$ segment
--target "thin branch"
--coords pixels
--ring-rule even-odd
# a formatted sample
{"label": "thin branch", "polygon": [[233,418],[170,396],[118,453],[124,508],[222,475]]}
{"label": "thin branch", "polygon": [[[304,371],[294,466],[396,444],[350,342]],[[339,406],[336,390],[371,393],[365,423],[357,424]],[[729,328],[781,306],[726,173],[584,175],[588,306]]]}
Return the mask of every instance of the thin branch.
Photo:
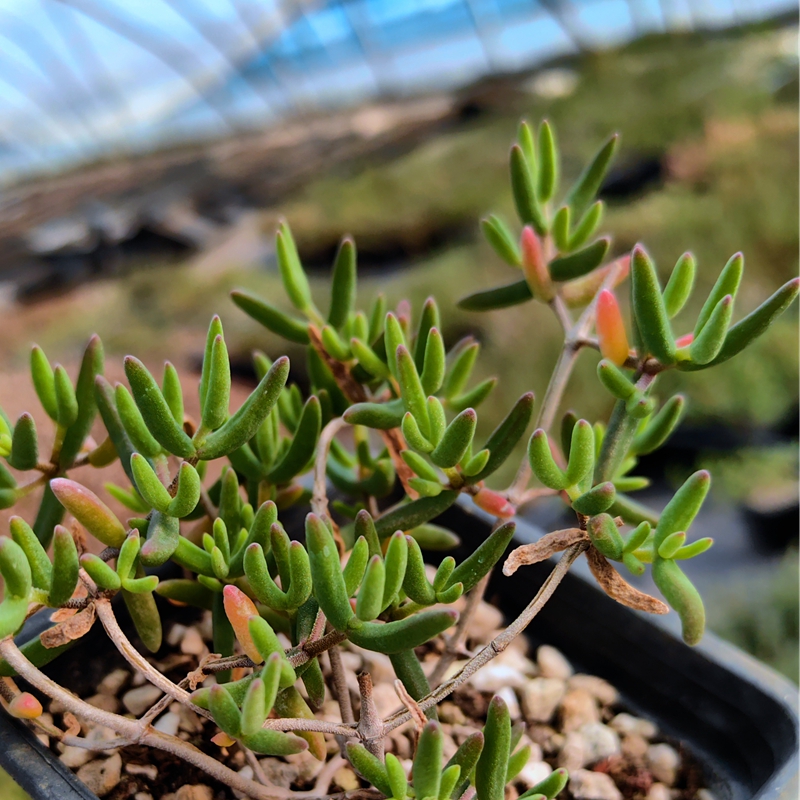
{"label": "thin branch", "polygon": [[96,605],[97,614],[106,632],[119,651],[131,665],[144,675],[151,683],[175,700],[187,706],[200,715],[213,720],[213,716],[209,712],[194,705],[191,700],[188,692],[175,684],[155,668],[136,650],[120,628],[112,609],[111,604],[108,600],[97,600]]}
{"label": "thin branch", "polygon": [[[490,643],[469,660],[455,676],[432,691],[418,702],[419,707],[424,711],[436,705],[458,688],[480,669],[505,650],[509,645],[530,623],[544,606],[568,572],[572,564],[588,545],[585,541],[574,545],[567,550],[542,585],[536,595],[519,617]],[[407,712],[392,715],[384,721],[384,735],[409,721],[412,716]]]}
{"label": "thin branch", "polygon": [[314,481],[311,505],[313,512],[322,518],[328,518],[327,479],[326,470],[329,451],[332,441],[340,430],[348,424],[340,416],[331,420],[322,431],[318,442],[314,468]]}
{"label": "thin branch", "polygon": [[384,726],[376,707],[373,697],[373,682],[369,672],[364,671],[357,675],[361,703],[360,708],[360,717],[357,729],[367,750],[383,761],[384,753]]}

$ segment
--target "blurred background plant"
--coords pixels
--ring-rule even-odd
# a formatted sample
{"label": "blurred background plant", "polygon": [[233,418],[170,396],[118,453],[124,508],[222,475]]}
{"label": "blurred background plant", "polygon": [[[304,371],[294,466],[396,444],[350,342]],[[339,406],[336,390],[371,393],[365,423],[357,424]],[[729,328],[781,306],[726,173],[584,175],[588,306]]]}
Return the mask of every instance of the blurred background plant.
{"label": "blurred background plant", "polygon": [[[555,322],[525,306],[478,315],[454,309],[466,286],[487,288],[508,279],[508,273],[481,237],[477,221],[490,210],[512,215],[505,156],[519,117],[549,118],[559,135],[567,182],[610,130],[625,132],[619,159],[600,194],[609,203],[604,222],[620,254],[642,239],[658,264],[672,264],[687,246],[698,256],[698,304],[734,247],[744,252],[748,266],[737,301],[742,315],[797,272],[798,164],[797,15],[793,5],[778,2],[594,3],[437,2],[185,2],[151,0],[132,11],[106,0],[46,0],[31,11],[16,0],[2,0],[0,22],[8,47],[0,64],[0,103],[5,121],[0,153],[0,268],[5,326],[0,348],[0,404],[13,416],[33,404],[20,387],[33,339],[56,360],[75,366],[89,330],[101,334],[110,360],[132,349],[153,365],[169,353],[183,373],[200,369],[202,333],[212,312],[222,311],[235,376],[244,385],[254,380],[249,352],[264,345],[264,330],[220,302],[234,284],[284,304],[271,243],[278,216],[289,218],[304,262],[324,279],[343,230],[355,235],[359,248],[361,303],[379,291],[417,303],[435,293],[448,320],[447,343],[472,333],[485,348],[476,379],[498,374],[501,387],[479,417],[484,436],[524,390],[542,391],[561,339]],[[708,525],[717,542],[717,573],[691,576],[711,602],[711,627],[797,680],[797,419],[798,395],[797,310],[792,310],[769,335],[731,363],[687,380],[688,417],[658,461],[642,461],[656,492],[675,488],[693,469],[710,466],[718,476]],[[596,386],[593,362],[580,363],[569,392],[573,398]],[[582,414],[607,413],[611,400],[595,391],[595,407],[582,401]],[[663,392],[675,391],[665,374]]]}

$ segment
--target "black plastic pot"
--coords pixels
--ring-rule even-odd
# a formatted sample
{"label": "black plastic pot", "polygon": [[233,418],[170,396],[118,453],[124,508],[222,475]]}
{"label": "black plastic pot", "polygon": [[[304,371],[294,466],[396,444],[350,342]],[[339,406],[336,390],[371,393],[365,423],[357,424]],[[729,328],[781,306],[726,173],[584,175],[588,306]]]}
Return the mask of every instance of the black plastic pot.
{"label": "black plastic pot", "polygon": [[[625,707],[656,722],[664,733],[682,742],[701,764],[708,787],[719,800],[789,800],[798,796],[798,687],[732,646],[708,633],[700,647],[690,648],[682,643],[672,614],[665,619],[642,615],[614,602],[596,588],[581,558],[527,632],[533,644],[548,643],[560,649],[579,670],[608,679],[620,690]],[[41,744],[26,726],[0,713],[0,765],[37,800],[94,800],[94,796]],[[547,563],[524,568],[508,579],[495,571],[487,595],[509,618],[519,614],[552,567]],[[457,559],[472,550],[489,532],[489,518],[471,506],[459,504],[442,516],[441,523],[458,532],[463,541]],[[520,520],[517,530],[518,542],[534,541],[542,532]],[[84,642],[58,660],[79,664]]]}

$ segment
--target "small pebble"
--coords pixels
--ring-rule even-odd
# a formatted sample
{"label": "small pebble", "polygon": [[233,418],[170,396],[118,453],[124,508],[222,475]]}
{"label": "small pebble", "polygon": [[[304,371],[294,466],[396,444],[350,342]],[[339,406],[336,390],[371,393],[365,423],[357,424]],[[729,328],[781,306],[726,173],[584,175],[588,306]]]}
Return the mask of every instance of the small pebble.
{"label": "small pebble", "polygon": [[496,695],[502,698],[505,702],[509,712],[510,717],[514,721],[521,719],[522,715],[518,699],[514,689],[509,686],[503,686],[496,691]]}
{"label": "small pebble", "polygon": [[104,693],[99,693],[86,698],[85,702],[94,707],[111,713],[116,713],[119,709],[119,701],[116,696]]}
{"label": "small pebble", "polygon": [[541,645],[537,651],[537,662],[539,669],[539,673],[542,677],[553,678],[559,678],[563,680],[569,679],[573,675],[573,670],[570,664],[564,656],[554,647],[547,645]]}
{"label": "small pebble", "polygon": [[603,679],[595,676],[583,674],[575,674],[568,681],[568,687],[571,689],[581,689],[586,691],[590,694],[602,705],[612,705],[618,702],[619,698],[619,694],[615,687]]}
{"label": "small pebble", "polygon": [[642,737],[646,739],[652,739],[658,733],[656,725],[648,720],[642,719],[624,712],[616,715],[609,723],[609,726],[621,734],[634,734]]}
{"label": "small pebble", "polygon": [[130,673],[126,669],[119,668],[114,670],[104,677],[97,687],[98,693],[111,695],[116,697],[130,677]]}
{"label": "small pebble", "polygon": [[580,728],[579,732],[583,737],[586,744],[589,759],[589,763],[594,763],[603,759],[619,754],[621,750],[620,741],[618,734],[606,726],[598,722],[586,724]]}
{"label": "small pebble", "polygon": [[340,787],[344,791],[354,791],[359,788],[360,784],[356,775],[352,769],[348,766],[343,766],[334,773],[334,783]]}
{"label": "small pebble", "polygon": [[637,734],[629,734],[622,737],[621,744],[621,750],[623,755],[635,761],[642,761],[646,756],[648,748],[648,741],[643,737]]}
{"label": "small pebble", "polygon": [[524,786],[526,790],[531,788],[549,776],[552,771],[552,767],[546,762],[539,760],[538,761],[531,758],[515,780]]}
{"label": "small pebble", "polygon": [[147,792],[137,792],[134,796],[134,800],[154,800],[153,796]]}
{"label": "small pebble", "polygon": [[185,785],[179,788],[175,795],[175,800],[213,800],[213,791],[209,786],[202,784],[196,784],[194,785]]}
{"label": "small pebble", "polygon": [[194,627],[189,627],[186,631],[181,640],[180,648],[182,653],[197,656],[203,655],[206,651],[206,647],[201,636],[199,631]]}
{"label": "small pebble", "polygon": [[477,607],[471,620],[469,625],[468,638],[475,643],[485,644],[489,642],[503,625],[503,615],[496,607],[482,601]]}
{"label": "small pebble", "polygon": [[709,790],[705,788],[702,788],[697,791],[696,796],[696,800],[717,800],[717,797]]}
{"label": "small pebble", "polygon": [[[248,764],[239,769],[238,774],[243,778],[250,780],[253,780],[254,776],[253,769]],[[232,791],[236,800],[245,800],[248,796],[239,790],[233,789]],[[166,794],[161,800],[167,800]]]}
{"label": "small pebble", "polygon": [[176,736],[180,727],[181,719],[179,714],[171,712],[166,713],[161,715],[152,727],[157,730],[165,734],[172,736]]}
{"label": "small pebble", "polygon": [[94,754],[85,748],[76,746],[65,746],[63,752],[59,755],[59,760],[71,769],[77,769],[90,761]]}
{"label": "small pebble", "polygon": [[[104,726],[94,725],[88,731],[85,737],[87,741],[99,746],[104,745],[113,740],[118,738],[118,734],[112,729]],[[114,749],[103,749],[98,746],[99,754],[104,757],[118,752]]]}
{"label": "small pebble", "polygon": [[496,693],[503,687],[517,688],[522,689],[527,682],[527,678],[514,667],[493,661],[476,673],[471,680],[472,687],[481,692]]}
{"label": "small pebble", "polygon": [[575,800],[622,800],[622,794],[608,774],[581,769],[578,769],[570,773],[569,790]]}
{"label": "small pebble", "polygon": [[531,724],[539,722],[549,722],[553,716],[565,693],[566,686],[563,680],[554,678],[535,678],[528,681],[521,691],[522,708],[527,722]]}
{"label": "small pebble", "polygon": [[[664,783],[656,782],[651,785],[651,786],[646,795],[646,800],[672,800],[670,790]],[[700,792],[695,796],[699,798]]]}
{"label": "small pebble", "polygon": [[87,786],[87,788],[101,798],[110,793],[121,780],[122,758],[118,752],[108,758],[95,760],[81,766],[77,773],[78,779]]}
{"label": "small pebble", "polygon": [[176,623],[170,629],[166,637],[167,644],[172,647],[176,647],[181,641],[188,628],[182,624]]}
{"label": "small pebble", "polygon": [[443,723],[450,724],[462,725],[466,723],[467,719],[464,713],[455,703],[446,701],[442,703],[438,706],[438,710],[439,718]]}
{"label": "small pebble", "polygon": [[680,757],[677,751],[668,744],[661,743],[650,745],[647,752],[647,761],[654,778],[670,787],[674,784],[677,776],[677,772],[680,765]]}
{"label": "small pebble", "polygon": [[122,702],[124,706],[129,712],[138,717],[144,713],[157,702],[163,693],[160,689],[153,685],[148,683],[147,685],[132,689],[125,693],[122,698]]}
{"label": "small pebble", "polygon": [[583,689],[572,689],[565,694],[560,705],[560,711],[561,729],[564,734],[574,731],[589,723],[600,721],[600,714],[596,699],[590,693]]}
{"label": "small pebble", "polygon": [[156,766],[152,764],[139,764],[129,763],[125,765],[125,771],[132,775],[141,775],[152,781],[156,780],[158,774],[158,770]]}

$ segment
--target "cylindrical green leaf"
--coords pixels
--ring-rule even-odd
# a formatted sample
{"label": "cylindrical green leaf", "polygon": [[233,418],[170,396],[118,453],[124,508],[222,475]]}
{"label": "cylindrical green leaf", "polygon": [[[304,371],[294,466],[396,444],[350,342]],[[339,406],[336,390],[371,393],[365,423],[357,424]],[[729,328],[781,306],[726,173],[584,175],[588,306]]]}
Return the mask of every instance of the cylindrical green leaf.
{"label": "cylindrical green leaf", "polygon": [[198,450],[198,456],[205,460],[213,460],[236,450],[252,438],[261,424],[275,405],[288,377],[289,369],[289,359],[284,356],[275,361],[267,374],[253,391],[235,414],[220,428],[209,436]]}
{"label": "cylindrical green leaf", "polygon": [[545,203],[552,198],[558,184],[559,158],[556,140],[549,122],[544,119],[539,127],[537,176],[538,182],[537,195],[540,202]]}
{"label": "cylindrical green leaf", "polygon": [[350,552],[348,560],[342,571],[344,579],[346,592],[348,597],[352,597],[355,593],[362,581],[370,558],[370,547],[366,538],[359,536]]}
{"label": "cylindrical green leaf", "polygon": [[[795,278],[788,282],[750,314],[730,328],[721,349],[715,359],[706,366],[713,366],[724,362],[736,355],[767,330],[773,323],[792,303],[800,290],[800,278]],[[702,368],[696,365],[681,363],[678,368],[688,370]]]}
{"label": "cylindrical green leaf", "polygon": [[201,479],[195,468],[187,462],[183,462],[179,468],[178,479],[178,484],[175,496],[170,502],[166,512],[170,517],[183,518],[190,514],[196,507],[200,499],[201,489]]}
{"label": "cylindrical green leaf", "polygon": [[135,480],[137,490],[144,500],[153,508],[166,513],[172,500],[167,489],[161,482],[152,467],[145,457],[138,453],[134,453],[131,458],[131,467]]}
{"label": "cylindrical green leaf", "polygon": [[562,206],[556,213],[553,219],[552,230],[553,239],[556,245],[558,252],[563,253],[569,252],[570,216],[570,210],[568,206]]}
{"label": "cylindrical green leaf", "polygon": [[495,696],[490,703],[484,730],[485,743],[475,770],[475,784],[480,800],[504,800],[507,769],[511,745],[511,721],[507,706],[500,696]]}
{"label": "cylindrical green leaf", "polygon": [[615,500],[616,492],[614,483],[610,482],[604,482],[594,487],[577,498],[572,503],[573,510],[590,517],[608,510]]}
{"label": "cylindrical green leaf", "polygon": [[654,544],[657,551],[668,535],[679,531],[686,532],[699,511],[710,487],[711,475],[705,470],[701,470],[692,474],[675,494],[661,513],[655,532]]}
{"label": "cylindrical green leaf", "polygon": [[470,311],[488,311],[515,306],[532,299],[533,295],[526,279],[522,279],[509,284],[473,293],[459,300],[457,304],[458,308]]}
{"label": "cylindrical green leaf", "polygon": [[438,466],[445,468],[455,467],[462,459],[471,445],[477,425],[477,414],[473,409],[468,408],[455,417],[446,429],[440,442],[430,455],[432,461]]}
{"label": "cylindrical green leaf", "polygon": [[477,408],[489,395],[497,383],[497,378],[492,377],[485,380],[480,383],[472,389],[457,397],[449,398],[448,403],[449,407],[458,413],[468,408]]}
{"label": "cylindrical green leaf", "polygon": [[579,420],[573,428],[568,463],[564,474],[569,485],[577,485],[593,471],[595,457],[595,441],[593,427],[585,420]]}
{"label": "cylindrical green leaf", "polygon": [[471,477],[470,482],[477,482],[483,480],[498,469],[505,462],[524,435],[530,422],[535,397],[531,391],[522,395],[505,418],[492,433],[487,440],[483,448],[489,450],[489,458],[484,468],[479,472]]}
{"label": "cylindrical green leaf", "polygon": [[448,399],[459,395],[464,391],[471,374],[480,349],[480,344],[470,338],[456,344],[455,355],[452,350],[449,356],[452,360],[448,367],[443,387],[443,393]]}
{"label": "cylindrical green leaf", "polygon": [[482,732],[476,732],[467,737],[447,763],[446,768],[456,765],[461,766],[461,776],[460,783],[456,786],[455,791],[451,794],[451,798],[460,798],[469,784],[470,778],[479,759],[484,746],[484,736]]}
{"label": "cylindrical green leaf", "polygon": [[530,438],[528,448],[528,456],[531,467],[535,475],[545,486],[559,491],[565,489],[570,484],[565,474],[556,463],[552,455],[548,438],[546,432],[542,429],[537,429]]}
{"label": "cylindrical green leaf", "polygon": [[58,406],[55,387],[53,370],[44,352],[38,345],[34,345],[31,351],[30,362],[30,369],[35,390],[43,408],[50,418],[56,421],[58,417]]}
{"label": "cylindrical green leaf", "polygon": [[702,599],[694,586],[674,560],[655,557],[652,568],[653,578],[657,586],[669,604],[678,614],[681,620],[683,637],[685,642],[690,645],[696,645],[702,638],[705,627],[705,612]]}
{"label": "cylindrical green leaf", "polygon": [[575,217],[579,218],[590,205],[600,188],[612,160],[619,141],[619,134],[613,134],[604,144],[592,160],[587,166],[570,189],[565,201],[571,208]]}
{"label": "cylindrical green leaf", "polygon": [[631,261],[631,280],[632,302],[636,326],[646,351],[664,365],[672,365],[675,361],[675,343],[663,299],[654,264],[645,250],[640,244],[633,249]]}
{"label": "cylindrical green leaf", "polygon": [[631,448],[631,452],[640,455],[648,454],[658,448],[666,441],[677,426],[681,419],[685,408],[685,397],[681,395],[675,395],[668,400],[654,417],[648,421],[645,427],[634,439]]}
{"label": "cylindrical green leaf", "polygon": [[458,613],[454,611],[439,611],[431,610],[417,613],[402,620],[385,623],[363,622],[356,628],[351,627],[348,631],[348,637],[353,643],[362,648],[390,655],[405,650],[417,647],[429,641],[454,624],[458,618]]}
{"label": "cylindrical green leaf", "polygon": [[435,394],[441,388],[445,373],[445,350],[442,336],[438,329],[433,327],[428,334],[424,355],[423,367],[420,377],[422,388],[427,395]]}
{"label": "cylindrical green leaf", "polygon": [[417,425],[423,436],[427,437],[430,432],[430,427],[427,413],[426,398],[413,358],[405,346],[399,345],[396,352],[397,375],[399,386],[406,411],[412,414]]}
{"label": "cylindrical green leaf", "polygon": [[434,590],[427,578],[424,561],[419,544],[411,536],[406,536],[405,540],[407,548],[407,563],[403,583],[403,588],[407,596],[420,605],[432,605],[436,599]]}
{"label": "cylindrical green leaf", "polygon": [[321,429],[321,408],[318,398],[312,395],[307,401],[302,411],[300,419],[289,447],[281,461],[268,474],[268,480],[274,484],[287,483],[304,469],[313,457]]}
{"label": "cylindrical green leaf", "polygon": [[595,233],[602,221],[605,205],[602,201],[596,201],[589,209],[580,220],[569,238],[569,250],[572,251],[584,245]]}
{"label": "cylindrical green leaf", "polygon": [[264,659],[268,661],[273,654],[277,654],[280,658],[281,668],[279,685],[282,690],[293,685],[296,680],[296,675],[275,632],[265,618],[253,614],[248,621],[248,630],[256,648]]}
{"label": "cylindrical green leaf", "polygon": [[477,549],[454,569],[448,581],[448,589],[458,583],[463,584],[463,592],[468,592],[488,573],[501,558],[513,538],[516,527],[515,522],[505,522],[494,531],[479,545]]}
{"label": "cylindrical green leaf", "polygon": [[331,300],[328,321],[334,328],[341,329],[354,309],[356,298],[357,275],[356,260],[356,248],[355,243],[351,237],[344,237],[340,245],[333,266],[331,282]]}
{"label": "cylindrical green leaf", "polygon": [[729,260],[724,267],[701,310],[696,323],[694,331],[695,338],[697,338],[710,318],[721,300],[728,295],[735,298],[742,277],[744,266],[744,258],[742,253],[736,253]]}
{"label": "cylindrical green leaf", "polygon": [[[220,685],[211,686],[209,706],[215,722],[225,733],[234,738],[241,736],[241,715],[239,709],[230,694]],[[260,680],[256,678],[253,682]]]}
{"label": "cylindrical green leaf", "polygon": [[428,336],[433,328],[440,329],[441,324],[439,310],[436,301],[433,297],[428,297],[423,305],[413,351],[414,362],[417,369],[418,373],[422,374],[428,341]]}
{"label": "cylindrical green leaf", "polygon": [[[124,588],[121,591],[127,609],[142,643],[149,651],[154,653],[159,650],[162,640],[162,627],[159,613],[152,592],[131,593]],[[145,573],[141,572],[142,578]]]}
{"label": "cylindrical green leaf", "polygon": [[38,437],[35,423],[33,417],[25,411],[18,419],[14,427],[11,450],[8,460],[10,465],[16,469],[23,470],[34,469],[38,462]]}
{"label": "cylindrical green leaf", "polygon": [[220,427],[227,419],[230,399],[231,379],[229,358],[226,345],[221,334],[215,337],[212,345],[208,370],[208,383],[202,410],[202,423],[205,428],[212,431]]}
{"label": "cylindrical green leaf", "polygon": [[15,597],[27,598],[32,586],[32,576],[30,566],[24,551],[13,539],[6,537],[0,537],[0,571],[2,575],[6,594]]}
{"label": "cylindrical green leaf", "polygon": [[162,393],[171,411],[173,417],[178,424],[182,426],[184,419],[184,406],[182,389],[179,376],[175,367],[171,362],[165,361],[164,370],[162,381]]}
{"label": "cylindrical green leaf", "polygon": [[260,298],[244,290],[235,290],[230,293],[234,303],[252,318],[274,333],[292,342],[303,345],[309,344],[308,323],[291,317]]}
{"label": "cylindrical green leaf", "polygon": [[692,253],[686,252],[678,259],[663,293],[664,304],[667,314],[670,319],[674,317],[681,311],[692,292],[695,276],[696,266],[694,257]]}
{"label": "cylindrical green leaf", "polygon": [[383,604],[385,577],[385,569],[382,559],[376,555],[371,558],[368,565],[357,597],[355,611],[356,615],[360,620],[367,621],[373,620],[382,612]]}
{"label": "cylindrical green leaf", "polygon": [[409,411],[404,414],[401,424],[401,429],[407,444],[416,451],[423,453],[430,453],[434,448],[433,444],[422,434],[415,418],[413,414]]}
{"label": "cylindrical green leaf", "polygon": [[517,267],[521,266],[521,257],[518,245],[513,235],[502,219],[494,214],[481,220],[481,227],[485,238],[498,255],[509,265]]}
{"label": "cylindrical green leaf", "polygon": [[78,404],[73,385],[64,367],[60,365],[56,365],[54,371],[54,383],[57,406],[57,423],[66,429],[76,421],[78,413]]}
{"label": "cylindrical green leaf", "polygon": [[[162,453],[162,447],[149,431],[133,398],[127,389],[122,384],[117,384],[114,391],[114,402],[124,431],[133,447],[138,452],[149,458],[153,458]],[[130,472],[130,458],[123,464]],[[99,387],[104,385],[98,382]],[[103,406],[101,402],[101,414]],[[103,416],[104,422],[107,416]],[[120,453],[121,460],[124,457]],[[132,480],[132,470],[130,476]]]}
{"label": "cylindrical green leaf", "polygon": [[408,783],[405,770],[397,757],[391,753],[387,753],[385,757],[385,764],[386,772],[390,786],[391,792],[387,794],[387,797],[391,797],[396,799],[405,798],[408,792]]}
{"label": "cylindrical green leaf", "polygon": [[597,369],[597,373],[600,380],[613,396],[619,399],[627,400],[637,392],[636,386],[630,380],[617,366],[607,359],[602,359],[598,364]]}
{"label": "cylindrical green leaf", "polygon": [[593,544],[601,554],[613,560],[621,560],[623,551],[623,540],[612,517],[608,514],[602,513],[590,518],[587,525],[587,532]]}
{"label": "cylindrical green leaf", "polygon": [[350,605],[340,564],[338,551],[332,535],[323,521],[313,513],[306,516],[306,543],[310,559],[311,572],[317,600],[330,623],[338,630],[346,630],[349,622],[354,616]]}
{"label": "cylindrical green leaf", "polygon": [[150,433],[169,452],[184,458],[194,455],[194,446],[190,438],[176,421],[154,378],[140,361],[128,355],[125,359],[125,369],[133,396]]}
{"label": "cylindrical green leaf", "polygon": [[10,530],[13,541],[22,549],[29,564],[31,572],[32,584],[35,588],[45,591],[49,591],[52,577],[52,565],[45,549],[29,525],[20,516],[12,516],[10,520]]}
{"label": "cylindrical green leaf", "polygon": [[97,556],[93,554],[85,553],[80,558],[80,565],[97,585],[101,589],[113,591],[119,590],[121,583],[119,576],[116,571],[105,562]]}
{"label": "cylindrical green leaf", "polygon": [[383,539],[398,530],[407,531],[431,520],[443,513],[457,500],[459,492],[452,490],[444,490],[435,498],[422,498],[399,506],[385,513],[374,522],[379,538]]}
{"label": "cylindrical green leaf", "polygon": [[402,405],[390,402],[384,403],[363,402],[352,405],[343,415],[346,422],[352,425],[362,425],[366,427],[382,430],[387,430],[399,427],[402,421],[404,412]]}
{"label": "cylindrical green leaf", "polygon": [[515,144],[511,149],[510,156],[510,169],[512,189],[516,210],[521,223],[532,225],[538,234],[543,237],[547,232],[547,224],[538,200],[532,169],[528,162],[522,149],[519,145]]}
{"label": "cylindrical green leaf", "polygon": [[584,276],[599,266],[605,257],[610,246],[610,237],[604,237],[581,249],[568,255],[557,258],[549,263],[548,268],[552,279],[558,281],[569,281]]}
{"label": "cylindrical green leaf", "polygon": [[552,800],[563,791],[569,780],[569,775],[567,769],[560,768],[555,770],[546,778],[524,793],[520,798],[532,798],[538,795],[544,795],[548,800]]}
{"label": "cylindrical green leaf", "polygon": [[384,591],[381,606],[381,611],[385,610],[394,601],[403,585],[408,559],[408,546],[402,533],[398,531],[390,537],[384,561],[385,571]]}
{"label": "cylindrical green leaf", "polygon": [[413,787],[417,798],[438,798],[442,775],[443,733],[440,724],[436,721],[429,721],[422,730],[419,737],[413,763]]}
{"label": "cylindrical green leaf", "polygon": [[54,532],[53,547],[53,569],[51,586],[48,598],[48,606],[57,607],[67,602],[72,596],[78,583],[79,571],[79,561],[76,545],[70,532],[61,525],[57,525]]}
{"label": "cylindrical green leaf", "polygon": [[147,539],[142,545],[140,551],[140,559],[145,566],[154,567],[165,563],[173,554],[178,547],[180,536],[180,526],[179,519],[154,509],[151,515],[147,532]]}
{"label": "cylindrical green leaf", "polygon": [[347,756],[356,771],[361,775],[373,786],[388,797],[392,797],[392,789],[389,783],[385,767],[377,757],[371,753],[360,743],[350,741],[346,744]]}
{"label": "cylindrical green leaf", "polygon": [[285,289],[292,303],[298,310],[307,312],[313,309],[313,302],[307,277],[300,261],[292,235],[287,222],[282,222],[276,234],[276,251],[278,264]]}
{"label": "cylindrical green leaf", "polygon": [[733,298],[730,294],[722,298],[714,309],[700,332],[689,346],[689,356],[694,363],[704,365],[710,363],[719,353],[724,343],[732,317],[733,307]]}

